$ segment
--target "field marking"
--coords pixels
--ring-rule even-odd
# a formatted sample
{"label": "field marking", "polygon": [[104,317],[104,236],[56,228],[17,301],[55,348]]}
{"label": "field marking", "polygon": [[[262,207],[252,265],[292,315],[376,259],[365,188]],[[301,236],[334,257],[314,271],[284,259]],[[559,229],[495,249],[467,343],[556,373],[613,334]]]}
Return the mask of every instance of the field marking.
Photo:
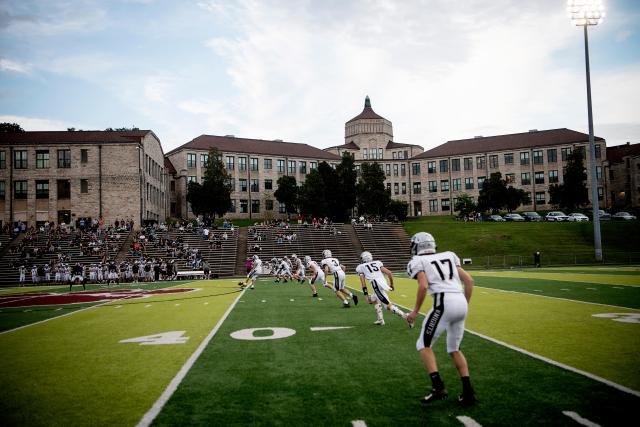
{"label": "field marking", "polygon": [[466,427],[482,427],[482,425],[477,422],[473,419],[467,416],[457,416],[456,418]]}
{"label": "field marking", "polygon": [[614,388],[637,397],[640,397],[640,392],[593,374],[556,361],[535,353],[526,350],[496,339],[465,328],[466,331],[474,335],[494,343],[531,357],[545,362],[557,367],[576,373]]}
{"label": "field marking", "polygon": [[365,421],[361,420],[354,420],[351,422],[352,426],[353,427],[367,427]]}
{"label": "field marking", "polygon": [[176,390],[179,385],[196,361],[213,338],[245,292],[247,289],[243,289],[235,300],[223,315],[218,322],[201,343],[181,368],[176,375],[171,381],[161,395],[138,423],[136,427],[148,427],[153,421]]}
{"label": "field marking", "polygon": [[562,413],[573,420],[582,425],[589,427],[600,427],[600,425],[582,417],[578,414],[576,412],[570,411],[563,411]]}
{"label": "field marking", "polygon": [[566,298],[549,296],[545,295],[541,295],[533,293],[514,291],[499,289],[480,286],[475,285],[474,287],[477,288],[488,289],[500,292],[527,295],[545,298],[555,299],[564,301],[587,304],[594,305],[632,310],[638,311],[638,308],[634,308],[600,303],[585,301],[577,300]]}
{"label": "field marking", "polygon": [[337,326],[333,327],[310,327],[310,329],[312,332],[321,331],[336,330],[343,329],[349,329],[354,327],[352,326]]}
{"label": "field marking", "polygon": [[0,305],[8,303],[18,302],[19,301],[23,301],[40,297],[43,294],[40,294],[36,295],[32,295],[22,298],[14,299],[6,298],[9,300],[7,301],[0,302]]}

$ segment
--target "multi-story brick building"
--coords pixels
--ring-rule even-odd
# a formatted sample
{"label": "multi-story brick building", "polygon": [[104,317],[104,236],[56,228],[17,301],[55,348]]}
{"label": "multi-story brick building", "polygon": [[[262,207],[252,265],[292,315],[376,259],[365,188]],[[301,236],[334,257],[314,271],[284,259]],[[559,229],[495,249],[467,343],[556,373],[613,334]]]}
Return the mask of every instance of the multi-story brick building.
{"label": "multi-story brick building", "polygon": [[607,148],[607,158],[605,164],[605,176],[607,183],[607,189],[608,205],[618,209],[623,208],[636,208],[640,207],[640,144],[630,144],[628,141],[626,145],[615,146]]}
{"label": "multi-story brick building", "polygon": [[148,221],[164,220],[167,215],[167,176],[164,164],[164,156],[160,141],[151,130],[135,131],[85,131],[0,133],[0,221],[4,223],[21,221],[30,226],[46,221],[73,223],[80,218],[102,218],[108,225],[118,220],[133,220],[136,225]]}

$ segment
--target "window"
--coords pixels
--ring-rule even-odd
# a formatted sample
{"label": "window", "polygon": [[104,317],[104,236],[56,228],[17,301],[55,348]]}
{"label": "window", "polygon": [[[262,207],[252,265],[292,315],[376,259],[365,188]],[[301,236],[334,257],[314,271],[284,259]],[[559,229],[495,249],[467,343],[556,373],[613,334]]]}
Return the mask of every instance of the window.
{"label": "window", "polygon": [[539,165],[544,163],[543,155],[543,151],[541,150],[537,150],[533,151],[533,160],[534,164],[538,164]]}
{"label": "window", "polygon": [[245,157],[240,157],[238,158],[239,162],[239,171],[246,171],[247,169],[247,158]]}
{"label": "window", "polygon": [[400,165],[400,170],[401,176],[406,176],[406,163],[405,165],[404,163]]}
{"label": "window", "polygon": [[285,160],[278,159],[277,162],[277,172],[280,173],[284,173],[285,169]]}
{"label": "window", "polygon": [[62,199],[70,199],[70,180],[58,180],[57,183],[57,197],[59,200]]}
{"label": "window", "polygon": [[508,153],[504,154],[504,163],[507,164],[512,164],[514,163],[513,158],[513,153]]}
{"label": "window", "polygon": [[476,157],[476,161],[477,169],[480,170],[484,170],[486,167],[486,158],[483,156],[478,156],[480,157]]}
{"label": "window", "polygon": [[361,172],[361,165],[357,164],[356,163],[355,168],[356,176],[360,176]]}
{"label": "window", "polygon": [[430,181],[428,182],[429,188],[429,192],[437,192],[437,181]]}
{"label": "window", "polygon": [[206,168],[209,160],[209,154],[201,154],[200,156],[201,168]]}
{"label": "window", "polygon": [[264,168],[265,170],[269,170],[272,169],[272,159],[266,159],[265,157],[264,162]]}
{"label": "window", "polygon": [[524,185],[530,185],[530,173],[528,172],[524,173],[521,173],[521,184]]}
{"label": "window", "polygon": [[250,165],[251,171],[258,171],[258,158],[251,158],[250,161]]}
{"label": "window", "polygon": [[490,155],[489,158],[489,167],[492,168],[498,168],[498,155]]}
{"label": "window", "polygon": [[273,184],[272,179],[265,179],[264,184],[265,191],[266,190],[272,190],[273,188]]}
{"label": "window", "polygon": [[36,183],[36,199],[49,199],[49,181],[47,180],[37,180]]}
{"label": "window", "polygon": [[26,180],[23,180],[19,181],[14,181],[14,199],[27,199],[27,182]]}
{"label": "window", "polygon": [[471,177],[467,177],[469,178],[465,178],[465,189],[469,190],[474,188],[474,179]]}
{"label": "window", "polygon": [[545,193],[544,191],[542,192],[536,192],[535,195],[536,204],[546,204]]}
{"label": "window", "polygon": [[300,174],[306,174],[307,172],[307,170],[306,161],[301,161],[300,160],[299,165]]}
{"label": "window", "polygon": [[412,175],[417,176],[421,175],[420,174],[420,163],[412,163]]}
{"label": "window", "polygon": [[248,213],[248,200],[244,199],[241,199],[240,202],[240,213]]}
{"label": "window", "polygon": [[260,211],[260,200],[252,200],[251,205],[251,209],[252,213],[259,213]]}
{"label": "window", "polygon": [[367,148],[363,148],[363,158],[364,160],[368,160],[368,150]]}
{"label": "window", "polygon": [[314,161],[311,161],[310,164],[310,170],[312,170],[317,169],[318,165],[318,163]]}
{"label": "window", "polygon": [[80,184],[81,182],[81,193],[85,194],[88,193],[88,179],[81,179]]}
{"label": "window", "polygon": [[597,188],[598,200],[603,200],[604,191],[602,187],[599,187]]}
{"label": "window", "polygon": [[457,159],[452,159],[451,162],[451,170],[454,171],[460,171],[460,160],[459,158]]}
{"label": "window", "polygon": [[294,175],[296,172],[296,161],[289,160],[288,165],[288,172],[290,175]]}
{"label": "window", "polygon": [[269,199],[265,200],[265,210],[270,211],[274,210],[273,209],[273,200]]}
{"label": "window", "polygon": [[576,148],[575,146],[575,151],[580,153],[580,156],[583,158],[581,159],[586,159],[586,151],[584,146],[577,146]]}
{"label": "window", "polygon": [[428,172],[429,174],[436,173],[436,162],[434,161],[429,161],[427,164],[428,168]]}
{"label": "window", "polygon": [[452,180],[452,186],[454,191],[458,191],[461,190],[461,178],[457,178]]}
{"label": "window", "polygon": [[0,151],[0,169],[5,169],[6,167],[6,152],[4,151]]}
{"label": "window", "polygon": [[467,171],[473,170],[473,159],[471,158],[464,158],[464,170]]}
{"label": "window", "polygon": [[26,169],[27,167],[27,151],[25,150],[16,150],[12,153],[14,153],[13,166],[16,169]]}
{"label": "window", "polygon": [[239,180],[239,191],[243,192],[247,192],[247,179],[241,178]]}
{"label": "window", "polygon": [[600,144],[595,144],[595,157],[596,159],[600,159],[601,157],[601,148]]}
{"label": "window", "polygon": [[450,199],[442,199],[441,202],[441,210],[444,211],[450,211]]}
{"label": "window", "polygon": [[173,181],[170,181],[170,190],[171,192],[175,192],[175,181],[171,180]]}
{"label": "window", "polygon": [[236,211],[236,200],[231,198],[228,212],[233,213],[237,212]]}
{"label": "window", "polygon": [[382,148],[378,148],[378,159],[383,159],[383,150]]}
{"label": "window", "polygon": [[440,182],[441,192],[448,192],[449,190],[449,180],[441,180]]}
{"label": "window", "polygon": [[561,148],[561,159],[562,161],[566,161],[569,154],[571,154],[572,151],[571,147],[566,147],[568,148]]}
{"label": "window", "polygon": [[523,165],[528,165],[529,163],[529,152],[521,152],[520,155],[520,164]]}
{"label": "window", "polygon": [[81,162],[82,164],[86,164],[88,161],[88,149],[81,149]]}
{"label": "window", "polygon": [[227,156],[226,159],[227,166],[227,170],[234,170],[234,159],[236,159],[232,156]]}
{"label": "window", "polygon": [[557,149],[548,149],[547,152],[547,162],[550,163],[556,163],[557,161]]}
{"label": "window", "polygon": [[600,180],[601,178],[602,180],[602,167],[600,166],[596,166],[596,179]]}
{"label": "window", "polygon": [[197,183],[197,176],[188,176],[188,183],[195,182],[193,183]]}
{"label": "window", "polygon": [[440,160],[440,172],[442,173],[449,172],[449,161],[447,160]]}
{"label": "window", "polygon": [[531,196],[531,192],[526,192],[525,195],[525,200],[523,202],[524,205],[531,205],[531,200],[532,200]]}
{"label": "window", "polygon": [[235,180],[234,178],[229,178],[227,182],[227,184],[229,188],[230,192],[232,192],[236,191]]}
{"label": "window", "polygon": [[398,195],[399,193],[399,185],[398,183],[394,183],[394,195]]}
{"label": "window", "polygon": [[0,199],[4,200],[6,196],[6,194],[5,181],[0,181]]}
{"label": "window", "polygon": [[36,153],[36,168],[39,169],[46,169],[50,167],[49,151],[47,150],[37,150]]}
{"label": "window", "polygon": [[550,170],[548,174],[549,183],[558,183],[558,171],[556,170]]}
{"label": "window", "polygon": [[544,172],[535,172],[534,176],[535,184],[544,184]]}
{"label": "window", "polygon": [[432,212],[437,212],[438,210],[438,200],[436,199],[433,199],[429,200],[429,211]]}
{"label": "window", "polygon": [[259,183],[258,179],[251,179],[251,192],[258,192],[259,190]]}
{"label": "window", "polygon": [[421,194],[421,183],[419,182],[414,182],[413,185],[413,194]]}
{"label": "window", "polygon": [[197,159],[196,158],[196,154],[194,153],[187,153],[187,168],[195,168],[196,166]]}
{"label": "window", "polygon": [[285,203],[279,202],[279,207],[278,209],[279,213],[286,213],[286,207]]}
{"label": "window", "polygon": [[406,182],[402,182],[401,185],[401,194],[405,195],[406,193],[407,195],[407,189]]}
{"label": "window", "polygon": [[478,189],[482,189],[484,181],[485,181],[486,177],[482,176],[477,178],[477,183]]}
{"label": "window", "polygon": [[386,189],[389,193],[390,195],[391,193],[391,184],[392,183],[388,182],[386,184]]}
{"label": "window", "polygon": [[397,152],[393,152],[392,155],[392,159],[394,159],[394,160],[398,158],[397,156]]}
{"label": "window", "polygon": [[389,164],[385,164],[385,175],[387,176],[391,176],[391,165]]}
{"label": "window", "polygon": [[394,164],[393,167],[393,174],[394,176],[398,176],[399,175],[398,172],[399,167],[398,164]]}
{"label": "window", "polygon": [[515,174],[513,173],[507,173],[509,174],[505,174],[505,183],[508,184],[514,184],[515,182]]}

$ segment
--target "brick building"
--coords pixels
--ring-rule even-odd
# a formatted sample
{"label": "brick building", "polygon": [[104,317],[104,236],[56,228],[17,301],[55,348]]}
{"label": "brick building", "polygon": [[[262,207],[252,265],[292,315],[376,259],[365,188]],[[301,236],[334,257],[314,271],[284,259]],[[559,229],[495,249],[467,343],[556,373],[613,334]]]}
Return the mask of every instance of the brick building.
{"label": "brick building", "polygon": [[607,148],[607,158],[605,164],[605,177],[607,181],[607,187],[608,205],[616,209],[629,208],[636,208],[640,207],[640,144],[630,144],[628,141],[627,144]]}
{"label": "brick building", "polygon": [[159,139],[151,130],[134,131],[75,131],[0,133],[0,221],[4,223],[22,221],[31,226],[47,221],[73,223],[80,218],[102,218],[109,225],[120,219],[131,220],[137,225],[146,221],[163,221],[167,215],[167,176],[164,164],[164,155]]}

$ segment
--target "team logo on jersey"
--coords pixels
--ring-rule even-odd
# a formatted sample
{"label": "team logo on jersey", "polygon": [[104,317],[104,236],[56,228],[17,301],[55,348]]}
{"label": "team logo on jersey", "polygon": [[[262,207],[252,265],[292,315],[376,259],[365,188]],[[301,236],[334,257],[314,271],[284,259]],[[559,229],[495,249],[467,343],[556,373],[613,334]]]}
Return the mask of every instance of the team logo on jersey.
{"label": "team logo on jersey", "polygon": [[37,306],[60,305],[90,303],[98,303],[119,300],[124,300],[142,298],[148,298],[154,295],[171,294],[182,294],[199,290],[196,288],[178,288],[174,289],[160,289],[147,291],[142,289],[120,290],[104,290],[81,292],[71,292],[62,294],[50,293],[29,293],[2,295],[0,297],[0,308],[30,307]]}

